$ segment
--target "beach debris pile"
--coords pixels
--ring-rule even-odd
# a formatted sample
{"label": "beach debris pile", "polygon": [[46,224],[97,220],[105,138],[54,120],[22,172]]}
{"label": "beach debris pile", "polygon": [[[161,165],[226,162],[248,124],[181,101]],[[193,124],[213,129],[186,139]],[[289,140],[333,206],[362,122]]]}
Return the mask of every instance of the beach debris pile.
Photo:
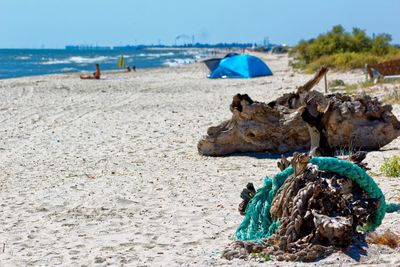
{"label": "beach debris pile", "polygon": [[[306,154],[295,153],[290,163],[291,167],[286,168],[289,162],[285,159],[279,163],[280,168],[287,170],[274,177],[276,183],[283,179],[281,174],[292,168],[294,173],[288,176],[279,188],[275,184],[268,186],[271,181],[266,181],[265,187],[269,190],[260,189],[254,198],[266,196],[265,200],[250,202],[251,207],[247,208],[245,218],[235,235],[242,241],[236,241],[225,249],[222,256],[227,259],[257,257],[257,255],[271,255],[273,260],[300,261],[312,261],[336,251],[347,247],[362,238],[364,232],[372,230],[378,226],[383,218],[386,206],[383,194],[370,177],[363,176],[364,172],[361,168],[366,167],[361,161],[366,157],[363,153],[359,156],[352,156],[353,163],[335,158],[313,158]],[[352,173],[349,177],[345,173]],[[259,239],[255,241],[247,241],[249,240]]]}
{"label": "beach debris pile", "polygon": [[325,107],[321,121],[330,147],[337,149],[373,150],[378,149],[400,136],[400,123],[393,113],[391,105],[383,105],[377,98],[364,94],[350,96],[339,93],[327,95],[311,90],[324,76],[327,72],[328,68],[321,68],[312,79],[292,93],[286,94],[268,103],[254,101],[247,95],[238,94],[234,96],[230,108],[232,115],[231,119],[223,122],[219,125],[208,129],[207,134],[199,142],[197,147],[200,154],[210,156],[221,156],[237,152],[260,152],[283,153],[310,148],[310,136],[300,110],[304,105],[307,99],[318,103],[318,106]]}

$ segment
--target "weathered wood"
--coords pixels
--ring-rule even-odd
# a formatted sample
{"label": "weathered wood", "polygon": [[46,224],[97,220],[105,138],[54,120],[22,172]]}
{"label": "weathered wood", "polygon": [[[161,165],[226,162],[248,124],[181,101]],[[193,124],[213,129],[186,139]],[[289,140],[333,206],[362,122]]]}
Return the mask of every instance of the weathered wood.
{"label": "weathered wood", "polygon": [[325,89],[325,93],[328,93],[328,88],[327,77],[325,73],[324,79]]}
{"label": "weathered wood", "polygon": [[322,121],[323,118],[326,114],[330,104],[328,102],[327,106],[323,112],[318,111],[320,105],[318,99],[314,92],[314,96],[310,96],[305,102],[306,102],[302,110],[301,116],[303,120],[307,125],[309,132],[311,145],[309,155],[312,156],[334,156],[334,149],[329,145],[328,141],[328,137],[326,131],[325,126]]}
{"label": "weathered wood", "polygon": [[[198,153],[209,156],[221,156],[237,152],[262,152],[281,153],[309,149],[310,145],[310,137],[307,126],[301,116],[305,106],[311,112],[324,112],[323,116],[319,118],[322,124],[326,138],[327,145],[333,149],[368,150],[375,150],[387,144],[400,135],[400,123],[391,111],[392,107],[388,105],[384,105],[377,99],[364,94],[352,97],[340,94],[326,95],[311,90],[323,77],[328,69],[322,68],[316,76],[304,85],[298,88],[297,92],[285,95],[267,104],[260,102],[254,101],[247,95],[235,95],[230,108],[233,114],[230,120],[225,121],[219,125],[208,129],[207,134],[198,144]],[[306,99],[311,103],[307,106]]]}
{"label": "weathered wood", "polygon": [[278,105],[286,107],[290,109],[296,109],[300,107],[304,102],[303,99],[306,95],[313,87],[319,83],[321,79],[325,76],[329,69],[325,67],[321,67],[312,79],[311,79],[302,86],[298,87],[296,91],[288,94],[284,94],[283,96],[279,97],[274,101],[269,102],[268,104],[270,107],[274,107]]}

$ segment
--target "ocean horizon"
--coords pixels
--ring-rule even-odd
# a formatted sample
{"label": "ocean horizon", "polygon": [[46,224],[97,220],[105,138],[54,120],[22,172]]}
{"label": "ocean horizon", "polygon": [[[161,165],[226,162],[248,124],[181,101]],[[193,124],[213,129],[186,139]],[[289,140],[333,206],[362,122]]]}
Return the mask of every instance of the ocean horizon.
{"label": "ocean horizon", "polygon": [[128,51],[115,49],[111,50],[79,50],[57,49],[0,49],[0,79],[15,78],[20,77],[53,74],[94,71],[94,64],[99,63],[102,70],[107,71],[118,70],[118,62],[121,55],[124,57],[125,66],[134,66],[138,69],[142,68],[175,67],[196,62],[201,59],[209,56],[209,50],[205,49],[196,49],[192,48],[188,49],[151,48]]}

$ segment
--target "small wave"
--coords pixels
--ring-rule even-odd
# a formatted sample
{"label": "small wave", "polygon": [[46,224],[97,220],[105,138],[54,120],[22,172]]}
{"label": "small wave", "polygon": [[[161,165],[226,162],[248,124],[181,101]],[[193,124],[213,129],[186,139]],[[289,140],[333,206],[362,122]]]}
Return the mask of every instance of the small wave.
{"label": "small wave", "polygon": [[190,56],[198,60],[199,59],[204,58],[209,56],[209,54],[207,52],[194,50],[192,51],[184,51],[182,54],[185,56]]}
{"label": "small wave", "polygon": [[77,71],[77,69],[73,68],[65,67],[67,68],[62,68],[61,71],[64,72],[68,72]]}
{"label": "small wave", "polygon": [[165,53],[151,54],[152,57],[163,57],[168,56],[172,56],[175,54],[172,52],[168,52],[170,53]]}
{"label": "small wave", "polygon": [[199,54],[199,51],[194,51],[196,50],[191,51],[193,50],[190,50],[182,52],[183,55],[192,55]]}
{"label": "small wave", "polygon": [[27,60],[31,59],[31,56],[18,56],[16,57],[15,58],[15,59],[20,60]]}
{"label": "small wave", "polygon": [[176,55],[172,52],[167,52],[169,53],[142,53],[138,55],[139,57],[156,58],[172,56]]}
{"label": "small wave", "polygon": [[163,65],[170,67],[178,67],[187,64],[191,64],[197,62],[193,59],[189,58],[184,58],[186,59],[179,59],[167,60],[163,62]]}
{"label": "small wave", "polygon": [[69,58],[72,63],[82,64],[95,63],[100,62],[104,62],[110,59],[116,59],[116,57],[114,57],[100,56],[91,58],[75,56],[76,57],[71,57]]}
{"label": "small wave", "polygon": [[97,56],[99,57],[87,57],[73,56],[66,59],[55,59],[51,58],[46,61],[41,63],[42,65],[46,65],[65,64],[69,64],[73,63],[78,64],[87,64],[103,62],[110,60],[114,60],[118,57]]}
{"label": "small wave", "polygon": [[66,60],[65,60],[49,59],[48,61],[40,63],[40,64],[45,65],[49,65],[62,64],[66,64],[71,63],[70,61]]}

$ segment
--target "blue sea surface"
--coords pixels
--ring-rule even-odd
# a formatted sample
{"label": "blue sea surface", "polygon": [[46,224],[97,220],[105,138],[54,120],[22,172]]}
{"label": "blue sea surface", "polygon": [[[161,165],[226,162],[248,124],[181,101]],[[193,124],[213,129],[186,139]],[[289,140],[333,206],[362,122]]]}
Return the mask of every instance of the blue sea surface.
{"label": "blue sea surface", "polygon": [[129,51],[109,50],[102,51],[90,50],[75,50],[75,51],[60,49],[0,49],[0,79],[28,76],[39,75],[86,71],[93,72],[95,63],[100,64],[101,70],[118,70],[117,66],[120,56],[124,55],[125,66],[134,66],[138,69],[143,68],[150,68],[168,66],[172,67],[195,62],[200,59],[207,56],[207,50],[195,49],[142,49]]}

